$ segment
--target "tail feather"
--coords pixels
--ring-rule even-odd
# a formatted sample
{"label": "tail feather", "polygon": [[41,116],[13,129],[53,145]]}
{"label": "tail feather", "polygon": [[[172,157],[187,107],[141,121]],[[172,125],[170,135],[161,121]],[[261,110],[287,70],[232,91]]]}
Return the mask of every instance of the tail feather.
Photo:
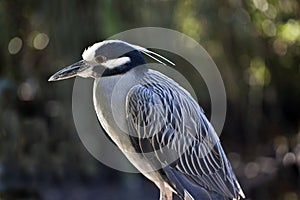
{"label": "tail feather", "polygon": [[228,197],[225,197],[221,195],[211,191],[209,191],[200,186],[193,183],[190,179],[171,167],[167,167],[163,169],[168,178],[170,183],[174,183],[173,184],[172,186],[177,193],[180,198],[184,200],[228,200]]}

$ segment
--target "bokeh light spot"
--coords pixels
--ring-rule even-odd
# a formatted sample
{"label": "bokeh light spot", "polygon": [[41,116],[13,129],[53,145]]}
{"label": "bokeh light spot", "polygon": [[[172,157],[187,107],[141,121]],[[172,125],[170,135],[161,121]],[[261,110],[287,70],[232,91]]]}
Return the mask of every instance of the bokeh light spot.
{"label": "bokeh light spot", "polygon": [[274,5],[270,4],[269,3],[268,9],[264,12],[265,16],[269,18],[270,19],[275,19],[277,15],[278,12],[276,7]]}
{"label": "bokeh light spot", "polygon": [[30,83],[26,82],[23,83],[22,82],[18,88],[18,96],[20,100],[25,101],[30,101],[34,99],[35,95],[35,90]]}
{"label": "bokeh light spot", "polygon": [[17,37],[15,37],[11,39],[8,45],[8,50],[10,54],[16,54],[21,50],[23,42],[22,42],[21,38]]}
{"label": "bokeh light spot", "polygon": [[270,157],[261,157],[258,159],[260,167],[260,172],[268,174],[272,174],[276,172],[277,168],[277,162],[274,158]]}
{"label": "bokeh light spot", "polygon": [[290,42],[294,42],[298,39],[300,39],[300,25],[299,21],[291,20],[290,19],[287,23],[283,24],[280,28],[279,36],[283,39]]}
{"label": "bokeh light spot", "polygon": [[44,33],[39,33],[34,37],[33,42],[33,46],[35,49],[42,50],[47,47],[48,43],[49,43],[49,39],[48,35],[47,35]]}
{"label": "bokeh light spot", "polygon": [[276,136],[276,138],[275,138],[273,143],[275,152],[276,152],[276,155],[277,161],[281,162],[283,156],[288,152],[289,146],[287,138],[284,136],[283,136],[279,135],[281,136]]}
{"label": "bokeh light spot", "polygon": [[292,13],[296,11],[297,11],[299,6],[297,0],[280,0],[279,2],[279,6],[283,12],[287,13],[288,14]]}
{"label": "bokeh light spot", "polygon": [[281,145],[288,146],[288,141],[286,137],[282,135],[278,135],[280,136],[276,136],[273,143],[275,149],[276,149]]}
{"label": "bokeh light spot", "polygon": [[197,18],[193,12],[195,6],[195,2],[191,1],[181,1],[178,5],[177,11],[175,16],[176,22],[176,26],[178,26],[178,29],[184,33],[190,36],[196,40],[199,40],[201,35],[203,34],[203,25],[204,25],[206,21],[201,19]]}
{"label": "bokeh light spot", "polygon": [[294,192],[288,192],[284,194],[284,200],[298,200],[297,194]]}
{"label": "bokeh light spot", "polygon": [[285,156],[284,156],[282,161],[284,166],[287,166],[295,163],[296,161],[296,157],[294,153],[290,152],[288,153],[286,153]]}
{"label": "bokeh light spot", "polygon": [[265,64],[265,63],[261,58],[257,57],[253,59],[252,59],[250,63],[250,67],[248,69],[248,84],[254,86],[264,86],[269,84],[271,79],[271,75],[268,69]]}
{"label": "bokeh light spot", "polygon": [[275,53],[281,56],[285,55],[287,52],[288,46],[287,42],[284,41],[278,38],[273,42],[273,49]]}
{"label": "bokeh light spot", "polygon": [[252,162],[248,163],[245,167],[244,172],[246,177],[249,179],[256,177],[258,175],[260,168],[259,164],[255,162]]}
{"label": "bokeh light spot", "polygon": [[253,0],[253,3],[256,8],[261,11],[266,11],[268,8],[268,2],[265,0]]}
{"label": "bokeh light spot", "polygon": [[262,28],[264,32],[267,36],[272,37],[276,35],[276,31],[277,31],[275,24],[270,20],[266,19],[268,20],[264,20],[262,24]]}

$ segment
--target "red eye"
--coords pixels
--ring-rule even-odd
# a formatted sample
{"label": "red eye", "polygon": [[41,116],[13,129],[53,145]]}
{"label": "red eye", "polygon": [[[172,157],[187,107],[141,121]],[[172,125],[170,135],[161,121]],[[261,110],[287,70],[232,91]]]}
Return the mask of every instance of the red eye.
{"label": "red eye", "polygon": [[96,62],[101,63],[105,62],[107,59],[105,56],[99,55],[95,57]]}

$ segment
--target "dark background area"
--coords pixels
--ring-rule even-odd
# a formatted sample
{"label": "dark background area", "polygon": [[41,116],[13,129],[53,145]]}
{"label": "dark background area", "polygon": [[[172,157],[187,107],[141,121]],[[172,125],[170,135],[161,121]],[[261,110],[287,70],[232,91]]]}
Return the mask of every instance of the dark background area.
{"label": "dark background area", "polygon": [[[91,156],[83,146],[76,132],[72,116],[72,90],[73,80],[63,81],[55,84],[47,82],[50,75],[67,65],[79,60],[84,49],[95,42],[104,40],[116,33],[137,27],[154,26],[173,29],[186,34],[199,42],[209,53],[219,68],[226,88],[228,105],[226,122],[221,138],[223,146],[248,199],[264,199],[295,200],[300,199],[300,12],[300,3],[296,0],[220,0],[181,1],[177,0],[144,0],[138,1],[106,0],[66,1],[0,0],[0,190],[0,200],[15,199],[140,199],[158,199],[158,191],[155,186],[140,175],[124,173],[106,167]],[[185,71],[185,76],[190,80],[205,111],[209,114],[210,102],[205,85],[199,83],[200,78],[192,76],[188,69],[176,62],[177,70]]]}

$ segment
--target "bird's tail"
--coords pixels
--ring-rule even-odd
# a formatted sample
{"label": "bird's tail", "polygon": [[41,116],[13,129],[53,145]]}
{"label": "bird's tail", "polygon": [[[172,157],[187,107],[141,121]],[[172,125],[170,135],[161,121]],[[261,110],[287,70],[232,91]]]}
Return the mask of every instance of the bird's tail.
{"label": "bird's tail", "polygon": [[205,189],[191,182],[185,175],[178,173],[178,171],[169,166],[163,169],[168,178],[170,183],[173,183],[172,187],[173,187],[179,197],[184,200],[228,200],[228,198],[222,196],[214,192],[205,190]]}

